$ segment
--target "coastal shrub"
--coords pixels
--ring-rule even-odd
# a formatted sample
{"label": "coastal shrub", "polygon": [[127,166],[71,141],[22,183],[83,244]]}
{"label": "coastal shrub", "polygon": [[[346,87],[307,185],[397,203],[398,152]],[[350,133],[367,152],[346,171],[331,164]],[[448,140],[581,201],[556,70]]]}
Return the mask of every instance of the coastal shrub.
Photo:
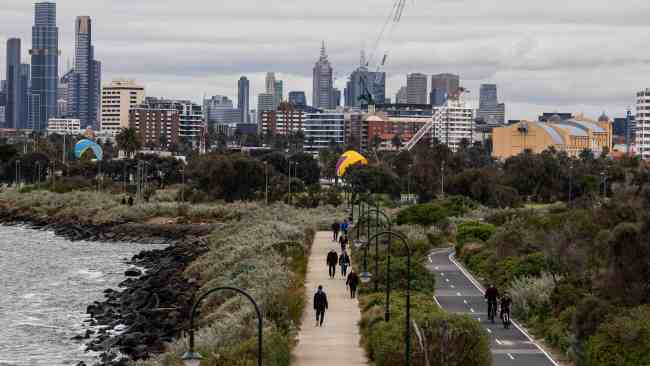
{"label": "coastal shrub", "polygon": [[456,252],[458,253],[462,252],[462,249],[465,244],[470,241],[479,241],[484,242],[490,239],[491,236],[495,233],[496,229],[494,225],[490,224],[485,224],[474,221],[466,221],[457,226],[456,243]]}
{"label": "coastal shrub", "polygon": [[414,224],[424,226],[429,226],[441,223],[445,219],[450,215],[450,211],[447,209],[438,205],[428,203],[430,204],[421,204],[413,205],[401,210],[398,214],[396,221],[398,225]]}
{"label": "coastal shrub", "polygon": [[631,366],[650,365],[650,306],[644,305],[624,312],[601,325],[595,335],[590,338],[587,344],[587,364],[591,366],[607,366],[614,365]]}
{"label": "coastal shrub", "polygon": [[[414,293],[411,299],[411,351],[412,365],[425,366],[425,352],[431,365],[440,366],[441,358],[442,339],[446,334],[447,340],[444,355],[446,364],[487,366],[491,364],[488,335],[479,323],[469,317],[445,313],[439,309],[430,296],[420,293]],[[405,300],[404,293],[396,293],[391,300],[391,319],[386,323],[383,317],[385,300],[382,294],[377,294],[365,296],[360,299],[361,306],[363,310],[360,324],[362,335],[366,341],[365,345],[368,354],[377,366],[399,365],[404,363]],[[413,323],[417,325],[421,338],[415,330]]]}
{"label": "coastal shrub", "polygon": [[530,277],[526,276],[517,278],[512,282],[509,292],[513,302],[512,306],[513,316],[523,319],[528,319],[533,315],[544,319],[550,312],[550,297],[555,285],[552,276],[544,272],[540,277]]}

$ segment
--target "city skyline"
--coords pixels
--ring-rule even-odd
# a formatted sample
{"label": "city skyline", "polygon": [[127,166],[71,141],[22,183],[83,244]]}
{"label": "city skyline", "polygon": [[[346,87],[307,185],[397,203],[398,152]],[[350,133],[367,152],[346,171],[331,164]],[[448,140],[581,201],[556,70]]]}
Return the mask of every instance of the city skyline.
{"label": "city skyline", "polygon": [[[645,23],[649,10],[625,5],[612,10],[605,1],[579,2],[568,12],[555,0],[550,5],[520,4],[514,2],[487,4],[479,9],[471,6],[472,1],[460,1],[453,4],[414,4],[407,8],[399,28],[379,48],[374,57],[374,68],[381,54],[388,50],[386,94],[392,97],[404,83],[405,75],[410,72],[459,74],[463,83],[471,92],[466,98],[477,107],[480,83],[496,83],[508,108],[507,118],[533,118],[544,110],[569,110],[597,116],[604,110],[611,116],[623,115],[626,107],[634,105],[634,92],[647,87],[649,51],[635,45],[647,44],[648,40]],[[262,91],[264,74],[274,70],[285,83],[284,90],[304,90],[311,101],[311,68],[313,64],[313,50],[323,38],[328,46],[329,57],[335,69],[336,87],[343,91],[347,77],[358,64],[358,55],[362,44],[372,45],[392,1],[376,1],[367,13],[331,4],[317,4],[307,16],[302,8],[294,5],[260,6],[245,0],[225,10],[201,1],[195,1],[197,6],[173,9],[148,0],[144,0],[129,9],[119,1],[108,12],[98,0],[80,1],[58,2],[59,45],[62,50],[60,74],[67,70],[65,63],[73,58],[73,19],[85,13],[94,18],[97,58],[104,62],[106,83],[114,78],[136,79],[146,84],[149,94],[200,100],[202,95],[224,94],[236,98],[236,79],[245,74],[251,81],[251,99]],[[7,37],[20,37],[23,41],[22,63],[29,63],[25,50],[30,48],[30,29],[33,4],[15,0],[8,0],[0,12],[3,28],[0,34],[0,47],[4,47]],[[282,17],[287,25],[269,32],[260,21],[262,12],[270,18]],[[158,18],[174,19],[179,25],[162,30],[157,26]],[[302,33],[291,29],[301,19],[315,25]],[[330,30],[335,26],[359,37],[335,37]],[[521,19],[513,25],[517,31],[506,30],[503,20]],[[601,74],[617,75],[611,82],[604,86]],[[168,51],[169,57],[159,58],[160,49]],[[231,27],[235,17],[243,26]],[[5,60],[1,59],[0,70],[6,70]],[[640,50],[634,53],[627,52],[629,47]],[[215,16],[225,22],[212,22]],[[181,27],[192,21],[192,27]],[[130,63],[134,58],[144,62]]]}

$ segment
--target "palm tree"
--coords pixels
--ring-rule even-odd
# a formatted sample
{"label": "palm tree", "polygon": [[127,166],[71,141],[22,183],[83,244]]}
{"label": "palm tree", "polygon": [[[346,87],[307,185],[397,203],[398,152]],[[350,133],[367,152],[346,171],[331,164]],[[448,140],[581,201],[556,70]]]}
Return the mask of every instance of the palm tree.
{"label": "palm tree", "polygon": [[120,131],[116,136],[116,140],[119,150],[125,151],[129,157],[134,156],[132,155],[142,147],[142,143],[138,135],[137,131],[133,128],[125,128]]}

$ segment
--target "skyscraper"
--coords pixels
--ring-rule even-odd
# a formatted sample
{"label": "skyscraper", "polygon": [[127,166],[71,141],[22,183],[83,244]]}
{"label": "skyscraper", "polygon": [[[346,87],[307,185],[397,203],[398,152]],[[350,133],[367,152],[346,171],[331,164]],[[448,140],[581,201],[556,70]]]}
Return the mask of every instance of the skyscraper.
{"label": "skyscraper", "polygon": [[243,75],[238,82],[238,109],[240,113],[241,117],[241,123],[250,123],[250,83],[248,79]]}
{"label": "skyscraper", "polygon": [[407,75],[407,104],[427,104],[427,76],[423,74],[419,73],[413,73]]}
{"label": "skyscraper", "polygon": [[636,93],[636,113],[635,117],[636,127],[635,142],[637,150],[637,154],[639,154],[643,160],[650,160],[650,135],[644,133],[650,126],[650,113],[648,112],[650,109],[650,88],[647,88]]}
{"label": "skyscraper", "polygon": [[57,109],[58,62],[60,52],[58,46],[58,28],[56,24],[56,3],[45,1],[35,3],[35,10],[34,25],[32,29],[31,69],[32,73],[31,105],[33,120],[33,129],[42,130],[46,128],[48,118],[55,117]]}
{"label": "skyscraper", "polygon": [[341,101],[341,97],[342,93],[341,93],[340,89],[334,88],[332,90],[332,96],[333,108],[340,106]]}
{"label": "skyscraper", "polygon": [[92,23],[90,17],[86,16],[78,16],[75,22],[75,64],[69,87],[70,100],[68,104],[68,114],[71,116],[80,120],[82,129],[89,127],[99,127],[99,112],[101,89],[101,64],[94,59],[94,48],[92,44]]}
{"label": "skyscraper", "polygon": [[257,120],[259,125],[261,122],[261,117],[262,113],[269,111],[273,111],[277,108],[274,107],[274,94],[266,93],[260,93],[258,96],[257,115]]}
{"label": "skyscraper", "polygon": [[407,104],[408,102],[408,98],[407,87],[401,87],[396,94],[395,101],[396,104]]}
{"label": "skyscraper", "polygon": [[362,100],[361,97],[367,92],[371,94],[373,101],[377,104],[381,104],[385,103],[386,96],[385,94],[386,74],[383,72],[374,72],[368,71],[367,63],[365,58],[365,54],[362,51],[360,61],[360,65],[350,76],[345,89],[345,105],[352,107],[359,107],[363,104],[368,104],[367,100]]}
{"label": "skyscraper", "polygon": [[266,78],[265,81],[265,92],[268,94],[274,94],[275,92],[275,81],[276,81],[274,72],[267,72]]}
{"label": "skyscraper", "polygon": [[497,85],[495,84],[482,84],[480,88],[479,105],[477,116],[479,118],[490,124],[504,124],[505,120],[505,104],[498,102]]}
{"label": "skyscraper", "polygon": [[316,63],[313,69],[313,108],[332,109],[334,108],[333,95],[333,70],[328,60],[325,47],[325,43],[323,41],[319,59]]}
{"label": "skyscraper", "polygon": [[273,92],[274,98],[274,107],[277,108],[283,100],[283,81],[281,80],[276,80],[274,83],[274,94]]}
{"label": "skyscraper", "polygon": [[306,96],[304,91],[293,91],[289,92],[289,103],[295,106],[300,107],[305,106],[307,105],[306,100]]}
{"label": "skyscraper", "polygon": [[7,55],[6,62],[7,92],[5,116],[5,125],[9,128],[25,128],[28,116],[27,111],[28,102],[26,96],[26,91],[22,82],[22,69],[20,57],[21,53],[21,40],[17,38],[10,38],[7,42]]}
{"label": "skyscraper", "polygon": [[457,94],[460,86],[460,80],[458,75],[450,74],[438,74],[436,75],[432,75],[431,80],[430,103],[434,106],[443,106],[446,102],[448,98]]}

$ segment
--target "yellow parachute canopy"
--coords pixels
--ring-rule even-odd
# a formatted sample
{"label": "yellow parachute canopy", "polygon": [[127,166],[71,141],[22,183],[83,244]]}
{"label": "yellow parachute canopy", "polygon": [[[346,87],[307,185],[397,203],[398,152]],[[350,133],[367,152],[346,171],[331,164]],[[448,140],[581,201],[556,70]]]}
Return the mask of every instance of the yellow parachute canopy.
{"label": "yellow parachute canopy", "polygon": [[344,153],[340,158],[337,163],[336,170],[338,176],[343,177],[347,169],[351,166],[356,164],[360,164],[367,165],[369,161],[363,156],[355,151],[351,150]]}

